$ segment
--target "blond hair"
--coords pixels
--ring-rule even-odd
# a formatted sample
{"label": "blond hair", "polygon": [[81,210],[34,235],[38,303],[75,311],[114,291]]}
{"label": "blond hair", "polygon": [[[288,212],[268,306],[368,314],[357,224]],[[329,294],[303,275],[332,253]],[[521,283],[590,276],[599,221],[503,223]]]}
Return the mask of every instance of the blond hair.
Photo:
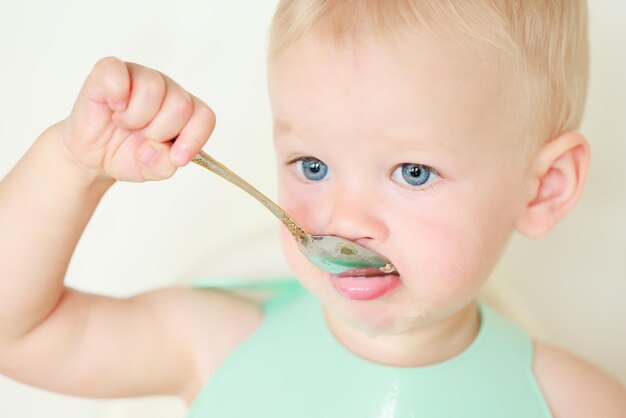
{"label": "blond hair", "polygon": [[388,39],[401,31],[426,29],[445,35],[460,35],[498,47],[515,65],[515,74],[526,79],[517,83],[524,86],[523,97],[533,99],[528,107],[540,112],[543,140],[549,140],[564,132],[577,129],[581,121],[587,88],[588,70],[587,9],[586,0],[280,0],[270,30],[269,58],[275,58],[285,47],[314,30],[338,42],[357,39],[365,33]]}

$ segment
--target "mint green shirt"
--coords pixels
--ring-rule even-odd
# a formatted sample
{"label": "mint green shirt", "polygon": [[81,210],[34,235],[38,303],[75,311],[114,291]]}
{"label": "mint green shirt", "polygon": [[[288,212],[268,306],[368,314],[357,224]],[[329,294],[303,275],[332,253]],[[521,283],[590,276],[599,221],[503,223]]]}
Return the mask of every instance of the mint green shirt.
{"label": "mint green shirt", "polygon": [[229,356],[202,390],[192,405],[187,418],[240,418],[244,417],[291,418],[419,418],[427,417],[458,418],[532,418],[551,417],[546,401],[532,372],[533,343],[527,334],[486,307],[481,305],[481,328],[475,341],[463,352],[450,360],[431,366],[411,368],[392,367],[370,362],[352,354],[339,343],[327,328],[319,302],[294,281],[279,295],[264,305],[264,318],[260,327]]}

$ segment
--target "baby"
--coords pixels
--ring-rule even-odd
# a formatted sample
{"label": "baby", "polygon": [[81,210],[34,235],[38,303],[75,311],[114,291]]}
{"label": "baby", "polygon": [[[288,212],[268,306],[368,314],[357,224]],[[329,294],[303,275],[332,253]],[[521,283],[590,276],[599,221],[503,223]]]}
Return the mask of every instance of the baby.
{"label": "baby", "polygon": [[388,258],[399,273],[374,275],[358,270],[335,276],[316,268],[302,255],[286,229],[282,230],[284,253],[300,284],[258,303],[222,291],[176,287],[120,299],[85,293],[64,286],[64,274],[77,242],[101,198],[116,181],[143,181],[168,179],[200,150],[212,133],[216,118],[209,107],[159,71],[109,57],[99,61],[88,75],[69,117],[46,130],[0,185],[0,371],[11,378],[49,390],[89,397],[118,397],[166,394],[181,396],[191,405],[190,417],[625,417],[626,390],[613,379],[580,359],[532,338],[476,300],[514,230],[534,238],[546,234],[578,201],[587,173],[590,148],[578,132],[587,82],[586,6],[582,0],[505,1],[501,0],[370,0],[283,0],[278,6],[271,29],[268,74],[279,174],[279,204],[309,232],[347,238]]}

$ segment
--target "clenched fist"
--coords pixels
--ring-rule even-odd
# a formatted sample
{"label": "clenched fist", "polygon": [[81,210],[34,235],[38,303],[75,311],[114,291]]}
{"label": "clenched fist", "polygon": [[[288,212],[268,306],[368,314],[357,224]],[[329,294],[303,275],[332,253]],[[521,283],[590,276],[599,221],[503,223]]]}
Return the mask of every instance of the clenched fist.
{"label": "clenched fist", "polygon": [[71,159],[90,175],[99,179],[113,179],[138,182],[149,180],[158,180],[171,177],[178,167],[184,166],[195,156],[211,135],[215,125],[215,115],[207,105],[189,93],[167,76],[155,70],[132,63],[123,62],[116,58],[106,57],[98,62],[86,79],[69,117],[62,122],[63,143]]}

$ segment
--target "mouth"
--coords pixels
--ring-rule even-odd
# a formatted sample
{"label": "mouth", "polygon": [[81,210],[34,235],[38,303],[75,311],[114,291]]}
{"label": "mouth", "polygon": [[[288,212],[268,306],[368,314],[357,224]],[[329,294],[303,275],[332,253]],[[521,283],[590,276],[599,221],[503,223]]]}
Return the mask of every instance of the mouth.
{"label": "mouth", "polygon": [[396,272],[392,273],[384,273],[375,268],[360,268],[347,271],[340,274],[329,274],[331,283],[337,292],[348,299],[360,301],[367,301],[381,298],[393,292],[401,283],[400,275]]}

